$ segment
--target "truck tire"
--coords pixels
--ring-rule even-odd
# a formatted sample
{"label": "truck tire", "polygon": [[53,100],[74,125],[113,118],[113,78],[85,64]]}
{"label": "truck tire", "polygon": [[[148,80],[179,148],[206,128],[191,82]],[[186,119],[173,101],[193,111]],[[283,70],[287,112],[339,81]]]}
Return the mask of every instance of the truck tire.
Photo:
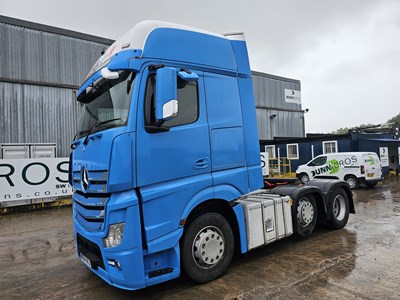
{"label": "truck tire", "polygon": [[333,229],[340,229],[344,227],[347,223],[349,216],[349,200],[347,195],[343,188],[338,187],[333,191],[330,203],[329,211],[330,215],[329,222],[329,226]]}
{"label": "truck tire", "polygon": [[301,173],[299,177],[300,181],[304,184],[308,182],[309,182],[310,178],[309,180],[309,177],[307,173]]}
{"label": "truck tire", "polygon": [[358,179],[354,176],[353,175],[349,175],[345,177],[345,181],[349,184],[350,188],[350,189],[354,189],[358,188],[359,184],[359,183]]}
{"label": "truck tire", "polygon": [[318,212],[317,205],[313,195],[307,194],[308,195],[301,196],[298,200],[294,200],[293,211],[293,225],[295,233],[302,237],[308,237],[313,231],[316,225]]}
{"label": "truck tire", "polygon": [[234,253],[234,236],[230,225],[224,217],[216,213],[207,213],[197,217],[189,226],[184,234],[182,243],[181,256],[183,267],[189,278],[196,282],[203,283],[214,280],[222,275],[228,269]]}

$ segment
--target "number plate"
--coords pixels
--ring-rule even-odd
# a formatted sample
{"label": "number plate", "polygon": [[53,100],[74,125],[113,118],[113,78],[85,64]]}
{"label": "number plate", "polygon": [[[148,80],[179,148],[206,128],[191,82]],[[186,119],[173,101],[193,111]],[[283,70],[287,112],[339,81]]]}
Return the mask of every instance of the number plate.
{"label": "number plate", "polygon": [[92,267],[91,265],[91,261],[85,256],[81,253],[80,254],[80,258],[87,266],[91,268]]}
{"label": "number plate", "polygon": [[374,173],[368,173],[367,176],[369,178],[374,177]]}

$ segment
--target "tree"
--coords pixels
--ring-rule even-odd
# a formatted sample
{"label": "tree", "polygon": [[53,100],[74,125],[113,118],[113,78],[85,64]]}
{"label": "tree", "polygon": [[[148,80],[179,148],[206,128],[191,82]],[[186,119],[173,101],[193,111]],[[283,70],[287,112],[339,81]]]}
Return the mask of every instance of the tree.
{"label": "tree", "polygon": [[[358,126],[354,127],[342,127],[330,133],[335,134],[345,134],[350,130],[365,128],[376,127],[380,126],[378,125],[370,124],[370,123],[368,124],[362,124]],[[395,116],[391,118],[385,123],[390,124],[391,124],[395,123],[400,124],[400,113]]]}
{"label": "tree", "polygon": [[387,121],[387,123],[396,123],[400,124],[400,113],[398,114]]}
{"label": "tree", "polygon": [[345,134],[351,129],[347,127],[343,127],[341,128],[340,128],[332,132],[332,134]]}
{"label": "tree", "polygon": [[366,128],[376,127],[378,126],[370,123],[368,124],[362,124],[358,126],[354,127],[346,127],[340,128],[332,132],[332,134],[344,134],[348,133],[349,130],[353,130],[357,129]]}

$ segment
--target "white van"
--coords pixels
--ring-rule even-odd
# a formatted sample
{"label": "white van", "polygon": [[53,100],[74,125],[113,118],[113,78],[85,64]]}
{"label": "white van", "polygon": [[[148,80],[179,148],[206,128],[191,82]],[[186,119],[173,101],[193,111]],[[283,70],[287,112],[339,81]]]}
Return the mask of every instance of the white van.
{"label": "white van", "polygon": [[352,189],[356,188],[362,183],[369,187],[375,186],[378,182],[383,180],[381,164],[378,155],[373,152],[342,152],[340,153],[335,153],[320,155],[304,165],[299,166],[296,172],[296,176],[304,183],[308,182],[312,178],[316,177],[323,178],[329,178],[340,179],[346,181]]}

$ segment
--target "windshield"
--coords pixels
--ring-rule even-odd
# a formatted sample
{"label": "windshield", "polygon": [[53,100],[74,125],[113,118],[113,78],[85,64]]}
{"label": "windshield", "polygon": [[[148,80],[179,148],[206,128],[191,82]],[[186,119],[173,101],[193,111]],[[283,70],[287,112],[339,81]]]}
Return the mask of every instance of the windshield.
{"label": "windshield", "polygon": [[114,127],[126,125],[127,121],[131,99],[131,94],[135,73],[127,71],[124,71],[119,73],[119,78],[117,79],[110,80],[102,78],[96,82],[94,84],[88,91],[81,94],[78,98],[79,101],[84,103],[82,109],[80,121],[80,128],[76,135],[75,139],[78,139],[89,134]]}

